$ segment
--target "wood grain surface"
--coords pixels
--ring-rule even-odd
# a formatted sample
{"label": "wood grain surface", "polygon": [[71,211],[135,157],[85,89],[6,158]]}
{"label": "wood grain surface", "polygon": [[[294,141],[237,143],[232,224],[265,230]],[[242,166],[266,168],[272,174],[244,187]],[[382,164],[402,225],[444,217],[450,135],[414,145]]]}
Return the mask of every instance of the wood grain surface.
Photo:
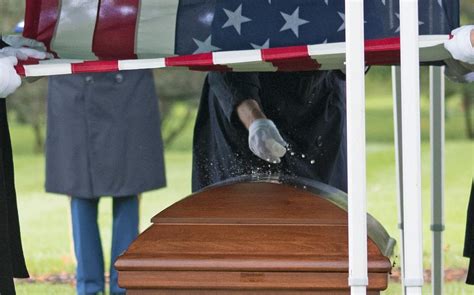
{"label": "wood grain surface", "polygon": [[[240,183],[213,188],[186,198],[160,213],[152,219],[153,225],[143,232],[115,264],[119,272],[119,284],[133,294],[258,294],[319,294],[317,292],[335,294],[347,294],[348,264],[347,212],[328,201],[307,191],[290,186],[272,183]],[[382,254],[375,244],[368,238],[369,270],[369,289],[375,294],[386,288],[391,265],[389,259]]]}

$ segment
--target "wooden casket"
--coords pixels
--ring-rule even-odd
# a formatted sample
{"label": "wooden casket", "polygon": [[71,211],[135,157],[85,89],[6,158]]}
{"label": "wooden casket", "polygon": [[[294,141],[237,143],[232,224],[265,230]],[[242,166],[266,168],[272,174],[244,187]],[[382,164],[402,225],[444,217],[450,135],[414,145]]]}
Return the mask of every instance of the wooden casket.
{"label": "wooden casket", "polygon": [[[266,179],[242,178],[214,186],[185,198],[152,218],[152,225],[135,240],[129,248],[115,263],[119,276],[119,285],[127,290],[127,294],[343,294],[349,293],[348,280],[348,251],[347,196],[341,192],[318,182],[293,178]],[[391,263],[389,259],[395,243],[377,221],[368,214],[369,294],[377,294],[387,286]]]}

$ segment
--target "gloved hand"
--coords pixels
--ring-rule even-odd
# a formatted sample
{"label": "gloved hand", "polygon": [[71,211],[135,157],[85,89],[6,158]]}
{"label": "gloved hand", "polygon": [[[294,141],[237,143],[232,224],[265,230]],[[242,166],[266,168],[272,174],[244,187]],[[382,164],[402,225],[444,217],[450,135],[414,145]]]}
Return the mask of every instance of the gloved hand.
{"label": "gloved hand", "polygon": [[0,54],[7,56],[11,56],[15,57],[20,60],[26,60],[29,58],[40,59],[53,58],[55,57],[51,54],[43,51],[37,51],[39,50],[24,47],[22,48],[7,47],[0,49]]}
{"label": "gloved hand", "polygon": [[2,36],[2,41],[11,46],[0,49],[0,54],[8,56],[14,56],[20,60],[26,60],[29,58],[39,59],[54,58],[52,54],[45,52],[46,46],[42,43],[32,39],[25,38],[20,35],[10,35],[6,36]]}
{"label": "gloved hand", "polygon": [[31,39],[26,38],[20,35],[5,35],[7,36],[2,36],[2,41],[14,48],[29,47],[27,48],[35,49],[39,51],[46,51],[46,46],[41,42]]}
{"label": "gloved hand", "polygon": [[19,75],[15,71],[14,67],[18,62],[17,58],[12,56],[4,56],[0,54],[0,98],[5,98],[16,90],[21,84],[21,79]]}
{"label": "gloved hand", "polygon": [[258,119],[251,124],[249,128],[249,146],[252,152],[257,156],[262,159],[271,163],[280,163],[281,159],[280,158],[284,156],[286,152],[286,147],[289,145],[284,141],[275,125],[271,120],[265,119]]}
{"label": "gloved hand", "polygon": [[456,29],[452,31],[453,38],[445,42],[444,47],[450,52],[454,59],[470,64],[474,64],[474,45],[471,41],[471,31],[474,30],[474,25],[467,25]]}

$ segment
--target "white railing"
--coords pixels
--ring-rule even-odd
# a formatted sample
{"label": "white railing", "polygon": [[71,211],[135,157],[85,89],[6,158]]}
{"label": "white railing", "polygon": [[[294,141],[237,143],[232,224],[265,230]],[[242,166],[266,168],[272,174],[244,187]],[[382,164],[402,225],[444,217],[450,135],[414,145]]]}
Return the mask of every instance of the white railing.
{"label": "white railing", "polygon": [[431,217],[432,245],[432,293],[436,295],[440,294],[444,294],[443,289],[444,273],[443,250],[444,212],[444,123],[445,105],[444,68],[431,66],[430,69],[430,126],[431,160],[431,206],[432,212]]}
{"label": "white railing", "polygon": [[364,0],[345,0],[346,20],[346,66],[347,96],[346,100],[347,110],[347,136],[348,156],[348,213],[349,247],[349,283],[352,294],[366,294],[366,288],[368,284],[367,230],[366,181],[365,102],[365,69],[364,46]]}
{"label": "white railing", "polygon": [[404,267],[403,284],[406,294],[421,294],[423,283],[423,258],[422,235],[422,210],[421,187],[421,141],[420,118],[420,95],[418,29],[418,0],[400,0],[400,27],[401,49],[401,91],[402,113],[402,152],[403,184],[403,219],[404,243],[403,247]]}
{"label": "white railing", "polygon": [[[421,191],[421,152],[420,101],[418,7],[418,0],[400,0],[401,67],[393,67],[394,118],[399,217],[402,282],[404,294],[422,294],[423,276],[422,200]],[[347,111],[348,172],[349,250],[349,284],[352,294],[366,294],[368,283],[366,201],[365,90],[364,65],[364,21],[363,0],[346,0],[346,53]],[[430,133],[431,143],[431,162],[432,220],[431,229],[433,233],[432,277],[433,294],[443,294],[443,277],[442,232],[444,228],[443,194],[444,183],[444,70],[439,67],[430,67],[431,125]]]}

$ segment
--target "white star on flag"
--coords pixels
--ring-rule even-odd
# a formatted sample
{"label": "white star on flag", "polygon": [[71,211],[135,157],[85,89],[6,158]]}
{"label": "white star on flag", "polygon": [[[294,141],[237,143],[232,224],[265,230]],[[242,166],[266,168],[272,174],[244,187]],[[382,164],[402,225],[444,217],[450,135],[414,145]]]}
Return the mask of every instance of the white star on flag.
{"label": "white star on flag", "polygon": [[[337,32],[339,32],[345,30],[345,14],[341,12],[338,12],[339,16],[342,20],[343,22],[339,28],[338,28]],[[365,24],[368,22],[364,20],[364,24]]]}
{"label": "white star on flag", "polygon": [[212,35],[210,35],[205,41],[201,41],[194,38],[193,39],[193,40],[196,44],[198,47],[194,54],[211,52],[212,51],[220,50],[220,48],[216,47],[211,44],[212,40]]}
{"label": "white star on flag", "polygon": [[339,15],[343,22],[341,26],[338,28],[337,32],[339,32],[345,30],[345,14],[341,12],[338,12]]}
{"label": "white star on flag", "polygon": [[[399,25],[395,31],[396,32],[400,32],[400,23]],[[396,17],[399,19],[400,19],[400,15],[397,13],[395,13]],[[419,25],[423,25],[425,23],[421,21],[418,22]]]}
{"label": "white star on flag", "polygon": [[267,39],[263,45],[259,45],[252,43],[249,44],[255,49],[266,49],[270,48],[270,39]]}
{"label": "white star on flag", "polygon": [[224,24],[222,28],[224,28],[232,26],[235,28],[239,35],[241,35],[241,27],[242,23],[248,22],[252,20],[242,15],[242,4],[233,12],[229,10],[225,9],[224,10],[224,11],[228,17],[228,21]]}
{"label": "white star on flag", "polygon": [[282,28],[281,28],[280,32],[283,31],[288,30],[292,30],[295,35],[299,38],[299,26],[309,23],[309,21],[302,19],[299,18],[299,7],[297,7],[295,11],[290,15],[287,14],[282,12],[281,13],[286,22]]}

